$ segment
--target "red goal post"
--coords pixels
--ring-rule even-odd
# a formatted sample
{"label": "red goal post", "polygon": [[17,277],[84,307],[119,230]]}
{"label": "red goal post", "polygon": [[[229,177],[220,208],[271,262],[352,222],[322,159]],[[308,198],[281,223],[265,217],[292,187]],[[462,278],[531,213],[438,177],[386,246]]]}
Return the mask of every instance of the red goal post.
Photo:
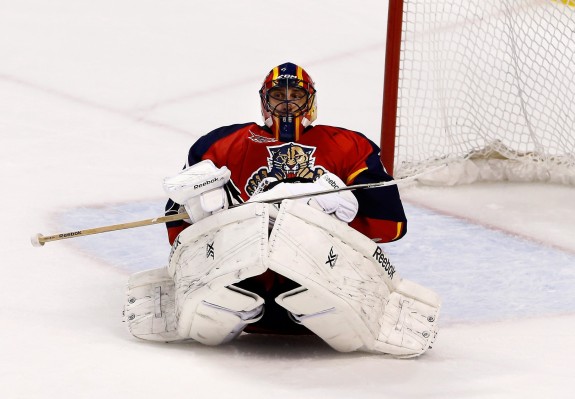
{"label": "red goal post", "polygon": [[454,184],[498,180],[555,182],[575,185],[575,0],[493,0],[471,1],[449,0],[389,0],[386,57],[381,132],[382,161],[387,170],[398,178],[410,176],[445,162],[450,166],[434,174],[424,176],[431,184]]}

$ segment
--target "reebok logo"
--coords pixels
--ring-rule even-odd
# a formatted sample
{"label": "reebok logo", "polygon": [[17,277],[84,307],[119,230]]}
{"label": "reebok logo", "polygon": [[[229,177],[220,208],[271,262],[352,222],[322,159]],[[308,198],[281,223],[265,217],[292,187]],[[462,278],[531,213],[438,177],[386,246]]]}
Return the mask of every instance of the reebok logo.
{"label": "reebok logo", "polygon": [[218,181],[222,179],[221,177],[217,177],[207,181],[197,184],[194,185],[194,189],[196,189],[209,185]]}
{"label": "reebok logo", "polygon": [[340,188],[338,184],[332,179],[331,180],[328,176],[324,176],[323,179],[334,189],[338,189]]}
{"label": "reebok logo", "polygon": [[82,233],[82,231],[75,231],[77,232],[73,232],[61,234],[58,235],[60,238],[71,237],[79,235],[83,234]]}
{"label": "reebok logo", "polygon": [[373,255],[372,255],[375,260],[382,266],[387,273],[390,279],[393,279],[393,277],[395,273],[395,269],[380,247],[377,247]]}

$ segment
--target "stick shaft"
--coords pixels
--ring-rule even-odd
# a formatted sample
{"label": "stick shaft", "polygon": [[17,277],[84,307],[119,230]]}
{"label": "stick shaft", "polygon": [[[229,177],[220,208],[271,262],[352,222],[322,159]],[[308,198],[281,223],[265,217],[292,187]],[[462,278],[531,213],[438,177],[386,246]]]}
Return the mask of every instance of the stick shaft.
{"label": "stick shaft", "polygon": [[[184,212],[173,215],[159,217],[131,222],[73,231],[64,233],[57,233],[52,235],[46,236],[38,234],[31,238],[33,246],[42,246],[47,242],[57,241],[108,232],[145,226],[162,223],[181,220],[189,218],[188,214]],[[328,189],[321,191],[272,199],[262,200],[263,203],[279,203],[285,199],[293,200],[312,196],[332,193],[340,191],[368,188],[387,186],[397,184],[397,181],[390,181],[377,183],[363,184],[348,186],[338,189]],[[239,204],[228,207],[233,208],[246,204],[244,202]]]}
{"label": "stick shaft", "polygon": [[182,220],[188,218],[187,213],[182,213],[174,215],[165,216],[125,223],[80,230],[64,233],[58,233],[53,235],[45,236],[39,234],[33,237],[32,240],[33,245],[39,246],[36,244],[43,245],[48,242],[61,240],[108,232],[145,226],[173,221]]}
{"label": "stick shaft", "polygon": [[[344,191],[362,189],[367,189],[381,187],[391,186],[415,180],[421,176],[438,170],[444,168],[446,164],[442,164],[438,166],[408,177],[381,182],[359,184],[347,186],[336,189],[328,189],[320,191],[301,194],[266,200],[258,201],[264,203],[279,203],[284,200],[292,200],[310,197],[311,196],[321,195],[340,192],[340,191]],[[231,208],[243,205],[243,204],[229,206]]]}

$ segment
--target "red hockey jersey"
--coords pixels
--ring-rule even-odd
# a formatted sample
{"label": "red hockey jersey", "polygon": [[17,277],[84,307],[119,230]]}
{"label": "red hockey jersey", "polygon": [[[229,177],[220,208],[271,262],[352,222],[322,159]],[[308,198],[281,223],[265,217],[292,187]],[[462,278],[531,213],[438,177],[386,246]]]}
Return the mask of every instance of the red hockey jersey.
{"label": "red hockey jersey", "polygon": [[[197,140],[190,149],[186,167],[209,158],[217,167],[226,166],[231,172],[231,182],[237,191],[237,201],[247,201],[253,193],[261,180],[267,177],[273,177],[279,180],[297,177],[314,180],[324,173],[331,172],[340,177],[348,185],[387,181],[393,178],[385,172],[379,157],[379,148],[371,141],[360,133],[341,128],[321,125],[310,126],[297,138],[297,142],[279,142],[267,127],[262,127],[255,123],[247,123],[218,128]],[[356,218],[349,225],[377,242],[389,242],[401,238],[406,232],[406,219],[397,187],[393,186],[356,190],[352,191],[358,200],[359,208]],[[167,223],[169,239],[172,244],[176,237],[188,224],[182,221]],[[180,206],[169,199],[166,205],[166,215],[176,214]]]}

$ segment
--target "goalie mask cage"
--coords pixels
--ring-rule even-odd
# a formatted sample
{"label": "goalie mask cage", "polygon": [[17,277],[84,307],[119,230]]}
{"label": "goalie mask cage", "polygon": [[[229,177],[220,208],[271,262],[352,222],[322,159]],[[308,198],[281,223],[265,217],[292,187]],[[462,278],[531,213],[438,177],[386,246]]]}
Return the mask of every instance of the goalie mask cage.
{"label": "goalie mask cage", "polygon": [[413,175],[440,164],[449,165],[436,173],[423,176],[428,183],[452,184],[499,180],[526,181],[546,181],[575,185],[575,0],[492,0],[470,1],[446,0],[390,0],[388,23],[381,143],[383,164],[397,178]]}

